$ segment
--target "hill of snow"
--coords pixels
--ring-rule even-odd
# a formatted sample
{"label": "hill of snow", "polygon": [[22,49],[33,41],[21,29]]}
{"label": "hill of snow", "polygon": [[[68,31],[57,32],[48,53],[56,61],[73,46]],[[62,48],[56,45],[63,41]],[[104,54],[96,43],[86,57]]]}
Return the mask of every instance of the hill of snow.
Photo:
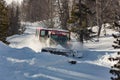
{"label": "hill of snow", "polygon": [[[38,26],[40,25],[35,23],[26,26],[26,28],[27,28],[24,34],[20,35],[14,35],[7,38],[7,42],[8,40],[10,43],[10,45],[8,46],[1,42],[0,43],[0,80],[110,80],[111,75],[112,76],[109,72],[110,68],[115,62],[111,62],[107,59],[111,56],[117,57],[115,56],[117,56],[116,52],[111,46],[114,40],[111,35],[111,34],[115,32],[115,31],[108,29],[107,30],[107,35],[106,37],[102,35],[99,42],[86,42],[82,48],[80,44],[75,43],[74,46],[80,49],[83,54],[83,58],[78,59],[78,58],[65,57],[63,56],[55,55],[47,53],[40,52],[41,48],[46,46],[46,44],[40,42],[35,36],[35,32],[36,26]],[[67,62],[71,60],[76,60],[77,62],[77,64],[73,65]]]}

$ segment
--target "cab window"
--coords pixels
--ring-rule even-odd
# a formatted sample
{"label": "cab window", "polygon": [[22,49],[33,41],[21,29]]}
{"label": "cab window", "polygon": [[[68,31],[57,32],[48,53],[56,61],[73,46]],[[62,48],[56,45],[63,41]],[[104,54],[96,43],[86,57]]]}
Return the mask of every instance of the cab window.
{"label": "cab window", "polygon": [[40,36],[43,37],[45,36],[45,30],[41,30],[40,32]]}

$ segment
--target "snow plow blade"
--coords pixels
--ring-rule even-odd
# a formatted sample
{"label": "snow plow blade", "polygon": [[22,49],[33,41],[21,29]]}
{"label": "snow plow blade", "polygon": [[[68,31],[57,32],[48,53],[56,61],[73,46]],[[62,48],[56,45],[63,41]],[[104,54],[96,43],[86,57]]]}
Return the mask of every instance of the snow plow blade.
{"label": "snow plow blade", "polygon": [[60,55],[70,57],[74,57],[81,58],[82,56],[82,55],[79,51],[67,49],[63,49],[53,48],[44,48],[40,51],[43,52],[48,52],[52,54]]}

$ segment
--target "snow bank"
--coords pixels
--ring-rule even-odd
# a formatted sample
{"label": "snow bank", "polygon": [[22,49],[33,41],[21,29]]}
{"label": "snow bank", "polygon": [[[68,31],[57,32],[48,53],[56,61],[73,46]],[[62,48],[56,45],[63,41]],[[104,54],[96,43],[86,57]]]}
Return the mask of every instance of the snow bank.
{"label": "snow bank", "polygon": [[119,61],[110,61],[109,58],[114,57],[114,58],[118,57],[118,54],[116,53],[108,54],[107,52],[105,55],[101,56],[98,60],[91,62],[89,63],[91,63],[102,66],[106,67],[111,68],[111,66],[112,66],[118,62]]}
{"label": "snow bank", "polygon": [[2,42],[0,40],[0,51],[9,49],[9,47]]}
{"label": "snow bank", "polygon": [[[8,47],[8,46],[1,42],[0,43],[0,73],[1,71],[0,76],[0,80],[15,80],[13,79],[18,80],[36,80],[34,79],[39,78],[43,80],[56,79],[54,80],[58,79],[61,80],[63,79],[53,76],[49,76],[51,75],[44,74],[44,72],[43,68],[46,66],[55,65],[61,63],[62,63],[67,60],[66,57],[53,55],[47,53],[35,54],[37,52],[35,52],[28,48],[17,49]],[[40,76],[41,75],[36,75],[35,73],[34,75],[34,71],[36,73],[43,74]],[[24,75],[27,73],[31,74],[29,75],[29,76]],[[49,72],[49,70],[45,69],[45,71]],[[39,73],[39,70],[43,71]],[[33,76],[31,75],[32,73],[34,76]],[[35,77],[35,75],[37,76]]]}
{"label": "snow bank", "polygon": [[20,50],[11,48],[6,45],[0,41],[0,80],[15,80],[13,79],[20,80],[26,80],[24,76],[21,75],[23,74],[19,74],[19,71],[17,69],[18,67],[10,63],[7,59],[8,58],[12,58],[25,59],[23,58],[29,59],[27,58],[31,59],[29,58],[34,56],[29,54],[30,52],[33,53],[31,52],[35,53],[33,51],[29,49],[30,50],[26,49]]}

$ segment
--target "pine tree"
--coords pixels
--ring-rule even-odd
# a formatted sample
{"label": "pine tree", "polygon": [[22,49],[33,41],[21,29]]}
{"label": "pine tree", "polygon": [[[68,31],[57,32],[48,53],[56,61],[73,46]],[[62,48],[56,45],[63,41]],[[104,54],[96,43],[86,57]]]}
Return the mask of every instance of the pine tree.
{"label": "pine tree", "polygon": [[79,37],[78,37],[80,42],[84,43],[83,42],[83,38],[85,35],[83,34],[86,34],[86,30],[88,26],[87,19],[88,21],[87,17],[88,15],[92,15],[92,13],[90,9],[88,8],[86,4],[81,1],[83,0],[79,0],[79,2],[74,5],[72,10],[71,13],[71,17],[68,22],[68,23],[74,25],[71,27],[71,31],[76,32],[77,33]]}
{"label": "pine tree", "polygon": [[4,42],[5,42],[5,40],[7,36],[8,27],[9,23],[8,10],[5,4],[5,1],[4,0],[0,0],[0,40]]}
{"label": "pine tree", "polygon": [[[113,57],[109,58],[109,60],[114,61],[118,61],[116,65],[115,63],[115,65],[111,67],[110,73],[114,75],[115,76],[117,77],[111,77],[111,80],[120,80],[120,57],[112,58]],[[120,49],[120,33],[119,31],[119,34],[115,35],[114,33],[113,36],[116,40],[114,41],[114,45],[112,45],[114,49]],[[120,52],[118,52],[118,57],[120,54]],[[120,30],[120,28],[118,29]]]}

